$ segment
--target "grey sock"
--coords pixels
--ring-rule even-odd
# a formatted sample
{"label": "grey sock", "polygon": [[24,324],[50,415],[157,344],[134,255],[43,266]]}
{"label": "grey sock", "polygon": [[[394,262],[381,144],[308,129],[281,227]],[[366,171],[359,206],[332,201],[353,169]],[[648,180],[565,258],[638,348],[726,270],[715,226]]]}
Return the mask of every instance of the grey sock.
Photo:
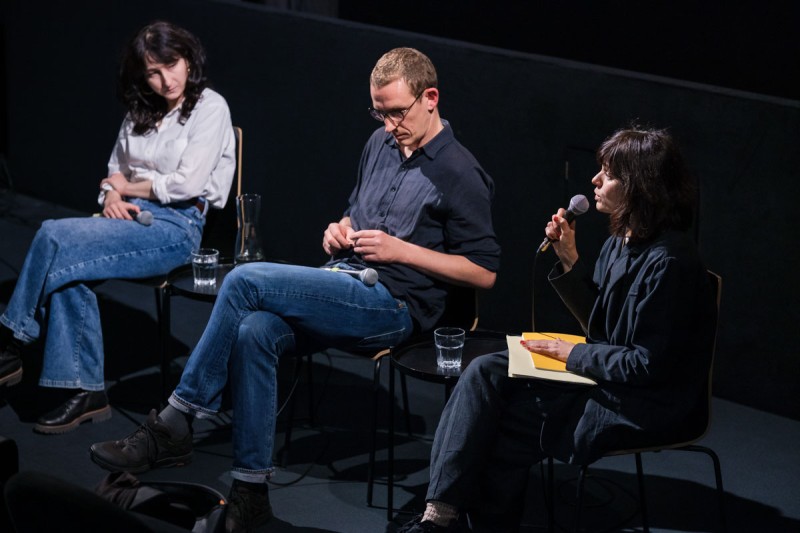
{"label": "grey sock", "polygon": [[441,527],[448,527],[459,518],[459,511],[458,507],[438,501],[432,500],[427,502],[425,510],[421,521],[429,521]]}
{"label": "grey sock", "polygon": [[192,416],[184,413],[175,408],[171,405],[168,405],[157,415],[170,430],[175,438],[182,438],[191,433],[192,429],[191,424],[192,420]]}

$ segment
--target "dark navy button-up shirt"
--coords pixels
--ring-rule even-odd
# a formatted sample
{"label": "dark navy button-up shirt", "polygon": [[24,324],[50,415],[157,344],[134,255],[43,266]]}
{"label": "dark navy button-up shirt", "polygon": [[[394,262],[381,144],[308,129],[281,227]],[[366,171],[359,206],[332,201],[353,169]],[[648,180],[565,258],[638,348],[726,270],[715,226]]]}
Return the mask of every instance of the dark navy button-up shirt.
{"label": "dark navy button-up shirt", "polygon": [[[500,249],[492,225],[491,204],[495,184],[469,151],[456,140],[448,123],[443,120],[444,130],[406,159],[391,134],[381,128],[375,131],[367,143],[361,157],[357,183],[349,199],[349,207],[346,212],[355,230],[378,229],[411,243],[443,253],[461,255],[480,266],[494,272],[499,268]],[[378,270],[381,281],[395,297],[406,302],[417,327],[423,331],[431,328],[443,313],[448,285],[408,266],[396,264],[373,263],[366,265]],[[351,262],[361,258],[349,257]]]}

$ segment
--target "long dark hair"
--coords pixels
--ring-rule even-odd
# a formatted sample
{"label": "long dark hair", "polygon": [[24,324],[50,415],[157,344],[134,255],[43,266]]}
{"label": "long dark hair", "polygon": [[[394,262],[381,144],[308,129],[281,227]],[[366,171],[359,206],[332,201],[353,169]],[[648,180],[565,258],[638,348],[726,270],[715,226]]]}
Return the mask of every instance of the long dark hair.
{"label": "long dark hair", "polygon": [[154,129],[167,112],[167,101],[152,91],[147,82],[145,60],[171,65],[182,57],[190,68],[184,92],[184,100],[181,108],[179,121],[183,125],[189,117],[208,82],[205,76],[205,51],[197,38],[186,30],[168,22],[156,21],[142,28],[130,41],[123,51],[119,75],[119,96],[126,107],[133,122],[133,132],[140,135]]}
{"label": "long dark hair", "polygon": [[672,136],[664,129],[643,129],[634,125],[616,132],[602,143],[597,152],[597,163],[605,169],[612,179],[620,180],[623,187],[622,202],[610,216],[610,233],[622,237],[629,231],[631,241],[646,241],[667,229],[688,230],[692,225],[696,199],[696,189],[694,181]]}

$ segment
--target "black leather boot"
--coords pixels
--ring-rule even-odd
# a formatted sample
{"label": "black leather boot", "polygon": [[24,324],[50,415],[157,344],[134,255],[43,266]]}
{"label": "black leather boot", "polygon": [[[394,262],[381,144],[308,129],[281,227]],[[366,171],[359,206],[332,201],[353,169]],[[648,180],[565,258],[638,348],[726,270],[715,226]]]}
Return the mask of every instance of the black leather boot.
{"label": "black leather boot", "polygon": [[234,479],[228,498],[225,526],[226,532],[235,533],[251,531],[252,529],[267,523],[274,517],[269,498],[268,487],[266,483],[259,484],[247,483]]}
{"label": "black leather boot", "polygon": [[35,432],[46,434],[59,434],[72,431],[85,421],[100,422],[107,420],[111,417],[111,411],[105,391],[80,391],[59,407],[39,418],[34,428]]}

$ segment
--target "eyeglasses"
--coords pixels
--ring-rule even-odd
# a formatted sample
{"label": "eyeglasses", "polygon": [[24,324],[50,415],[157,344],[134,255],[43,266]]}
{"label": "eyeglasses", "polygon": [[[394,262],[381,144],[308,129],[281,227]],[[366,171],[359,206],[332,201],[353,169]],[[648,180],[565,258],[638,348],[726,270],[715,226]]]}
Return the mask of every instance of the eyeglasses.
{"label": "eyeglasses", "polygon": [[376,121],[383,122],[388,118],[392,124],[396,127],[403,121],[410,110],[425,92],[423,89],[417,96],[410,106],[404,109],[383,111],[378,110],[372,107],[367,108],[370,114]]}

